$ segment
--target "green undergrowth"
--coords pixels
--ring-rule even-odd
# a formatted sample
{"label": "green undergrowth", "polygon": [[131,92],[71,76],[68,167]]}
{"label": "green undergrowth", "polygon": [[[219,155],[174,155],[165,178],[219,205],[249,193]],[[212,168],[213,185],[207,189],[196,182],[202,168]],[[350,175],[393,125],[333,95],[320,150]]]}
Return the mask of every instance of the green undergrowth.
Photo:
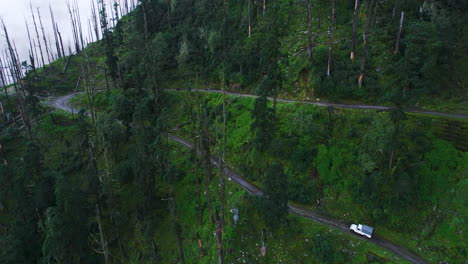
{"label": "green undergrowth", "polygon": [[[264,220],[257,207],[258,201],[232,181],[228,181],[226,187],[226,223],[224,236],[225,260],[229,263],[405,263],[389,253],[370,243],[303,218],[292,215],[288,216],[288,225],[271,233],[266,231]],[[191,151],[182,147],[177,143],[170,143],[172,151],[170,157],[174,165],[184,172],[185,176],[178,182],[176,187],[177,209],[184,239],[184,250],[187,263],[213,263],[217,261],[216,239],[214,235],[215,229],[209,222],[209,213],[206,207],[206,197],[197,182]],[[158,232],[156,239],[162,253],[161,263],[168,263],[177,258],[177,250],[173,231],[168,227],[172,225],[170,215]],[[211,193],[213,200],[218,201],[218,186],[219,176],[217,173],[211,185]],[[200,193],[203,207],[203,220],[201,225],[198,220],[197,205],[197,193]],[[267,256],[261,257],[260,252],[264,239],[267,250]],[[239,221],[235,224],[233,218],[235,208],[239,209]],[[215,203],[214,207],[218,209],[220,205]]]}
{"label": "green undergrowth", "polygon": [[[93,100],[96,110],[110,112],[112,109],[112,102],[114,101],[115,97],[121,94],[121,90],[113,89],[108,92],[106,91],[98,91],[92,96]],[[90,97],[85,91],[73,97],[70,102],[73,107],[84,108],[89,108],[90,104]]]}
{"label": "green undergrowth", "polygon": [[[468,165],[466,152],[459,151],[451,144],[438,135],[437,128],[443,118],[433,118],[425,116],[410,115],[400,121],[400,138],[392,171],[385,171],[388,164],[388,155],[383,155],[379,148],[385,148],[393,130],[390,113],[367,110],[349,110],[323,108],[300,103],[277,103],[275,135],[266,153],[256,151],[252,143],[254,136],[251,129],[252,119],[251,113],[255,99],[228,95],[227,100],[227,161],[230,167],[241,174],[249,181],[260,186],[270,163],[277,160],[283,164],[289,177],[288,188],[284,190],[293,203],[349,223],[363,223],[375,227],[376,234],[411,250],[431,262],[446,260],[457,262],[466,256],[466,241],[463,237],[466,227],[463,213],[466,209],[463,197],[463,190],[466,186],[466,178],[463,173]],[[212,154],[219,155],[222,129],[222,94],[193,94],[183,91],[169,92],[167,100],[171,100],[167,127],[176,128],[170,132],[191,141],[191,128],[196,122],[197,115],[202,118],[205,108],[210,120],[210,135],[214,143]],[[390,173],[388,177],[404,177],[394,171],[400,170],[404,172],[414,166],[418,169],[411,171],[420,182],[417,186],[406,186],[415,190],[400,194],[418,201],[400,210],[391,203],[398,203],[398,198],[390,198],[403,182],[390,182],[379,185],[393,184],[392,189],[375,186],[379,195],[375,198],[365,198],[367,186],[363,184],[379,173]],[[407,161],[409,167],[398,169],[398,164]],[[192,188],[194,184],[182,184],[180,188]],[[198,115],[193,105],[201,105]],[[192,248],[189,252],[198,251]]]}
{"label": "green undergrowth", "polygon": [[[345,233],[337,232],[330,228],[293,215],[289,215],[287,226],[268,234],[263,218],[257,207],[259,201],[229,179],[226,185],[226,223],[224,237],[225,259],[227,263],[367,263],[408,263],[372,244]],[[171,141],[168,156],[172,164],[179,171],[175,188],[176,192],[177,214],[181,226],[186,263],[213,263],[217,261],[217,244],[213,234],[215,230],[209,219],[209,213],[203,188],[198,182],[192,152],[178,144]],[[59,112],[51,116],[43,117],[36,131],[39,137],[49,137],[49,141],[45,143],[44,164],[50,168],[60,169],[64,160],[63,155],[68,151],[65,142],[74,140],[77,127],[73,115]],[[152,238],[158,263],[175,263],[178,255],[173,226],[173,219],[167,210],[161,209],[161,214],[156,221],[156,229]],[[123,244],[127,251],[126,263],[152,263],[152,260],[142,259],[139,253],[152,250],[140,221],[136,219],[126,231],[121,230]],[[136,200],[131,198],[139,191],[127,186],[118,191],[116,199],[120,200],[119,208],[134,208]],[[219,175],[216,170],[210,189],[215,208],[220,208],[218,190]],[[198,221],[197,194],[200,194],[203,214],[201,225]],[[68,177],[80,180],[83,168],[77,168]],[[261,257],[259,252],[264,238],[268,256]],[[235,207],[239,210],[240,221],[235,224],[233,218]],[[162,197],[160,203],[163,208],[168,205],[168,200]],[[106,229],[110,228],[107,220],[103,223]],[[199,170],[199,176],[203,173]]]}
{"label": "green undergrowth", "polygon": [[[362,169],[359,164],[366,156],[361,150],[365,148],[371,150],[374,146],[360,139],[366,137],[367,141],[377,140],[375,144],[386,140],[380,134],[374,135],[375,129],[385,134],[385,128],[381,127],[380,120],[388,120],[390,114],[367,110],[334,110],[331,114],[327,109],[298,103],[278,103],[276,119],[276,135],[267,153],[260,153],[252,145],[253,135],[251,129],[252,119],[251,115],[254,99],[234,96],[228,96],[227,127],[227,152],[229,165],[253,183],[260,185],[270,162],[278,159],[285,167],[285,172],[290,176],[288,192],[290,200],[321,213],[349,223],[356,222],[368,224],[374,226],[377,234],[407,248],[431,261],[450,259],[457,261],[465,256],[463,233],[466,231],[462,215],[466,207],[460,203],[464,181],[463,171],[466,171],[467,158],[465,152],[458,151],[450,144],[434,135],[433,127],[438,125],[432,118],[411,117],[403,122],[406,135],[402,135],[402,145],[407,145],[407,153],[401,152],[402,159],[408,155],[419,155],[425,166],[418,167],[418,171],[414,172],[429,189],[417,191],[413,196],[421,202],[407,207],[405,210],[392,209],[376,206],[370,208],[369,204],[359,201],[359,183],[364,180],[359,174]],[[222,101],[222,95],[204,94],[195,99],[208,110],[212,124],[210,131],[216,142],[220,142]],[[172,112],[176,118],[173,122],[174,126],[191,123],[187,113],[189,99],[185,93],[175,91],[171,95],[188,104],[176,105]],[[190,140],[190,125],[185,125],[175,133]],[[425,175],[432,175],[436,173],[441,179],[424,180]],[[437,159],[450,161],[452,165],[445,167]],[[423,149],[413,144],[423,144]],[[445,181],[441,188],[439,181]],[[328,122],[331,115],[333,123]]]}

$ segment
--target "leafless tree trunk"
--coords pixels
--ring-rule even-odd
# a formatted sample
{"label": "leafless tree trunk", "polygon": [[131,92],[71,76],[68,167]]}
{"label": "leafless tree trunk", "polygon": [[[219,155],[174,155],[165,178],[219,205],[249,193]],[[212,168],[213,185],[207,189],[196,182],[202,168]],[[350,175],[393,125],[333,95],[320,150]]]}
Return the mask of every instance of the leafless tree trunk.
{"label": "leafless tree trunk", "polygon": [[89,39],[87,45],[90,43],[94,42],[95,41],[94,39],[92,25],[91,25],[92,23],[91,19],[88,19],[87,23],[88,25],[88,37]]}
{"label": "leafless tree trunk", "polygon": [[96,220],[97,220],[100,237],[100,244],[102,252],[98,252],[103,254],[105,259],[105,264],[108,264],[109,262],[109,251],[107,245],[107,241],[105,238],[101,222],[101,216],[100,212],[99,205],[96,204]]}
{"label": "leafless tree trunk", "polygon": [[[60,43],[61,48],[63,57],[67,56],[66,55],[64,49],[63,40],[60,32],[58,28],[58,25],[56,24],[57,33],[59,37]],[[71,53],[70,54],[71,56]]]}
{"label": "leafless tree trunk", "polygon": [[265,15],[266,11],[266,0],[263,0],[263,8],[262,12],[263,16]]}
{"label": "leafless tree trunk", "polygon": [[311,14],[312,5],[311,1],[313,0],[308,0],[307,3],[307,15],[308,33],[308,44],[307,49],[309,62],[310,61],[312,60],[312,24],[311,19],[312,21]]}
{"label": "leafless tree trunk", "polygon": [[169,202],[169,209],[172,222],[178,250],[179,258],[179,262],[183,264],[185,264],[185,259],[183,246],[182,231],[179,221],[178,213],[177,212],[176,193],[174,189],[174,184],[173,173],[169,173],[169,177],[167,179],[168,191],[168,195],[169,193],[170,197],[166,199],[162,199]]}
{"label": "leafless tree trunk", "polygon": [[183,247],[183,241],[181,233],[182,232],[177,213],[177,208],[175,196],[175,192],[172,191],[173,195],[173,196],[170,200],[169,198],[171,217],[172,215],[173,220],[174,230],[176,238],[177,247],[178,247],[179,260],[181,264],[185,264],[185,259]]}
{"label": "leafless tree trunk", "polygon": [[128,0],[126,0],[124,1],[125,5],[124,3],[125,7],[126,13],[127,14],[130,12],[129,7]]}
{"label": "leafless tree trunk", "polygon": [[107,93],[110,93],[110,87],[107,73],[107,69],[108,68],[104,67],[104,75],[106,83],[106,89]]}
{"label": "leafless tree trunk", "polygon": [[[31,129],[29,120],[24,107],[24,92],[19,82],[21,81],[22,77],[22,72],[15,51],[14,51],[10,41],[6,27],[2,20],[5,35],[7,43],[8,49],[10,53],[9,61],[11,74],[16,94],[18,95],[17,98],[18,107],[22,121],[24,126],[27,130],[29,137],[32,139]],[[7,59],[8,61],[8,56]]]}
{"label": "leafless tree trunk", "polygon": [[169,0],[167,0],[168,12],[168,22],[169,28],[172,28],[172,16],[171,12],[172,14],[171,1]]}
{"label": "leafless tree trunk", "polygon": [[48,60],[48,64],[49,63],[51,62],[51,58],[49,50],[49,47],[46,36],[42,21],[42,17],[41,17],[39,8],[37,8],[37,12],[40,25],[43,36],[43,39],[47,56]]}
{"label": "leafless tree trunk", "polygon": [[141,7],[142,7],[144,23],[145,40],[148,41],[148,31],[147,14],[145,4],[147,2],[142,2]]}
{"label": "leafless tree trunk", "polygon": [[97,12],[95,4],[95,1],[91,0],[91,15],[93,26],[94,33],[97,41],[98,40],[100,39],[99,32],[99,22],[98,18],[99,14]]}
{"label": "leafless tree trunk", "polygon": [[[372,25],[373,18],[376,16],[376,12],[378,4],[379,3],[375,3],[375,0],[371,0],[370,4],[368,6],[368,10],[369,14],[364,33],[363,34],[363,39],[364,43],[363,44],[363,48],[361,60],[360,74],[358,80],[358,86],[362,88],[363,78],[364,78],[365,66],[367,56],[368,42],[370,33],[370,29]],[[372,15],[372,9],[374,3],[376,4],[375,5],[373,13]]]}
{"label": "leafless tree trunk", "polygon": [[115,19],[115,13],[113,12],[114,8],[112,7],[114,7],[112,3],[113,3],[113,0],[109,0],[110,11],[109,11],[111,16],[110,20],[112,23],[112,28],[115,28],[116,24]]}
{"label": "leafless tree trunk", "polygon": [[248,0],[248,37],[252,36],[251,35],[252,30],[251,21],[251,0]]}
{"label": "leafless tree trunk", "polygon": [[123,17],[125,15],[124,10],[124,6],[122,4],[121,0],[118,0],[119,10],[120,13],[120,17]]}
{"label": "leafless tree trunk", "polygon": [[[34,48],[29,29],[26,19],[25,18],[25,23],[27,31],[28,38],[30,47],[30,52],[33,59],[34,61],[35,53],[34,55],[35,48]],[[35,68],[35,66],[32,61],[31,63],[34,68]]]}
{"label": "leafless tree trunk", "polygon": [[89,106],[91,111],[91,115],[93,122],[95,122],[97,118],[97,113],[94,98],[96,84],[93,77],[92,76],[92,70],[90,69],[90,65],[88,61],[88,57],[86,55],[84,61],[81,65],[82,71],[81,77],[78,81],[82,80],[83,86],[88,97],[88,100],[90,104]]}
{"label": "leafless tree trunk", "polygon": [[331,20],[329,42],[329,50],[328,59],[327,76],[329,77],[331,73],[332,54],[333,48],[333,38],[334,28],[335,24],[336,0],[332,0],[332,9]]}
{"label": "leafless tree trunk", "polygon": [[399,51],[399,47],[401,36],[402,31],[403,29],[404,15],[404,11],[401,12],[401,13],[399,29],[397,33],[397,37],[395,49],[394,54],[397,54]]}
{"label": "leafless tree trunk", "polygon": [[0,59],[0,76],[1,86],[5,86],[4,91],[7,101],[9,107],[10,103],[10,100],[7,87],[6,87],[8,84],[7,76],[5,76],[4,69],[5,69],[4,66],[1,56]]}
{"label": "leafless tree trunk", "polygon": [[10,84],[13,83],[11,74],[9,74],[9,72],[11,73],[11,69],[10,71],[7,57],[7,52],[5,49],[2,55],[3,55],[3,62],[1,67],[2,67],[6,84]]}
{"label": "leafless tree trunk", "polygon": [[45,66],[45,62],[41,44],[39,32],[37,26],[36,19],[35,21],[35,16],[33,10],[32,5],[30,2],[31,15],[32,13],[33,21],[34,25],[37,39],[38,43],[38,47],[40,52],[42,64],[42,66]]}
{"label": "leafless tree trunk", "polygon": [[201,122],[200,117],[200,111],[199,107],[198,98],[196,94],[195,95],[191,89],[190,91],[190,104],[191,136],[194,143],[193,155],[195,162],[195,174],[197,185],[197,206],[198,224],[201,226],[203,222],[202,202],[201,197],[202,190],[203,180],[200,174],[200,159],[198,153],[202,152],[200,144],[200,138],[201,130],[200,126]]}
{"label": "leafless tree trunk", "polygon": [[392,167],[393,160],[395,151],[395,150],[392,146],[392,149],[389,160],[389,167],[387,168],[391,169]]}
{"label": "leafless tree trunk", "polygon": [[224,172],[226,156],[226,123],[226,88],[223,82],[223,122],[222,145],[222,153],[219,165],[220,169],[220,191],[221,211],[221,215],[217,221],[217,229],[218,255],[218,264],[224,264],[223,241],[223,236],[225,221],[225,207],[226,203],[225,192],[225,176]]}
{"label": "leafless tree trunk", "polygon": [[57,52],[58,58],[61,58],[65,55],[63,54],[62,53],[62,49],[61,51],[60,43],[57,31],[58,31],[57,25],[55,21],[55,17],[54,16],[53,11],[50,5],[49,4],[49,9],[51,18],[51,22],[54,33],[55,43],[56,48]]}
{"label": "leafless tree trunk", "polygon": [[359,10],[360,4],[359,0],[355,0],[355,5],[353,19],[353,29],[352,36],[351,49],[351,53],[350,57],[353,61],[355,60],[356,44],[357,35],[358,19]]}
{"label": "leafless tree trunk", "polygon": [[204,164],[205,178],[205,190],[210,217],[210,223],[213,224],[214,222],[212,207],[211,200],[210,186],[212,178],[211,156],[210,149],[210,138],[208,126],[208,116],[207,111],[208,110],[204,109],[204,136],[202,142]]}
{"label": "leafless tree trunk", "polygon": [[8,162],[6,154],[3,148],[2,144],[0,144],[0,151],[2,154],[3,158],[3,162],[5,166],[8,166]]}
{"label": "leafless tree trunk", "polygon": [[11,43],[8,32],[6,26],[3,21],[4,20],[0,20],[2,23],[3,28],[7,45],[8,53],[9,51],[10,65],[11,69],[13,70],[12,75],[15,81],[15,82],[19,82],[23,77],[23,73],[21,67],[20,61],[16,49]]}
{"label": "leafless tree trunk", "polygon": [[79,15],[79,11],[77,11],[77,6],[76,1],[73,6],[67,1],[67,6],[70,17],[70,19],[72,26],[72,30],[74,38],[74,41],[76,53],[79,53],[84,46],[84,42],[82,34],[81,23],[81,21]]}
{"label": "leafless tree trunk", "polygon": [[79,30],[79,35],[81,42],[81,47],[83,50],[85,46],[84,43],[83,33],[82,28],[83,30],[81,19],[80,11],[79,7],[78,2],[79,1],[75,0],[75,16],[77,21],[77,25]]}

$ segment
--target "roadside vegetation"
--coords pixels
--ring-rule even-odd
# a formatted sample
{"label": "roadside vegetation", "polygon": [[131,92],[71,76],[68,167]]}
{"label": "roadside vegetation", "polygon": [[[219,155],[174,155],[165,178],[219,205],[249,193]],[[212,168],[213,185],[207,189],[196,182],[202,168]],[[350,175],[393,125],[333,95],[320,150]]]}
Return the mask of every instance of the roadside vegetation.
{"label": "roadside vegetation", "polygon": [[[243,175],[250,181],[262,187],[274,177],[268,172],[271,165],[279,161],[288,179],[276,190],[285,199],[323,214],[349,223],[353,222],[366,223],[375,227],[378,235],[434,260],[451,258],[454,262],[461,261],[464,255],[463,234],[466,230],[460,217],[463,210],[463,191],[466,185],[463,174],[468,162],[465,152],[456,149],[457,144],[463,149],[463,141],[448,142],[449,136],[435,132],[441,127],[439,118],[400,115],[398,120],[391,120],[398,112],[381,112],[365,110],[348,110],[317,107],[299,103],[278,103],[276,117],[268,127],[255,128],[252,111],[255,106],[255,99],[228,95],[227,103],[227,161],[229,166]],[[210,134],[213,138],[214,148],[220,150],[223,95],[181,91],[169,92],[171,102],[184,102],[175,104],[168,110],[171,114],[169,126],[178,129],[170,132],[193,141],[192,122],[197,122],[194,107],[200,103],[200,109],[206,109],[210,123]],[[270,143],[260,152],[256,140],[264,140],[270,132]],[[267,216],[278,221],[281,217],[270,212]],[[257,129],[262,129],[263,138],[256,138]],[[83,96],[78,96],[76,101],[83,100]],[[395,144],[389,143],[399,138]]]}
{"label": "roadside vegetation", "polygon": [[[0,136],[0,263],[266,263],[408,263],[370,242],[287,213],[288,202],[343,222],[367,224],[375,228],[375,235],[407,249],[430,263],[461,263],[468,259],[466,233],[467,120],[404,113],[406,109],[420,108],[466,114],[466,19],[467,3],[458,0],[446,1],[282,1],[192,0],[170,1],[142,0],[125,16],[119,18],[119,5],[107,6],[100,0],[93,19],[97,41],[86,46],[76,35],[74,55],[61,57],[47,66],[38,67],[33,55],[29,61],[19,61],[10,43],[7,58],[14,85],[0,95],[2,106]],[[307,100],[380,104],[396,106],[394,111],[348,110],[276,101],[278,97]],[[263,189],[263,197],[250,196],[221,171],[227,166]],[[71,102],[79,114],[52,110],[53,97],[80,92]],[[197,87],[256,94],[255,98],[195,92]],[[192,142],[196,150],[189,150],[167,138],[168,132]],[[215,156],[222,170],[212,164]],[[166,87],[182,90],[166,92]]]}

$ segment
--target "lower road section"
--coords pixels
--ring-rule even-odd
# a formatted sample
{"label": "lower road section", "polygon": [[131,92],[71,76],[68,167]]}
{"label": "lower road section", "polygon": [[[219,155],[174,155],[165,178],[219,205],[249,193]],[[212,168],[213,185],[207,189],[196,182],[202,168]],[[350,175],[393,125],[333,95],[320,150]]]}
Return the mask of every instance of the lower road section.
{"label": "lower road section", "polygon": [[[417,264],[424,264],[429,263],[404,248],[394,244],[389,241],[379,237],[378,235],[374,235],[372,239],[365,238],[354,233],[349,230],[349,224],[318,214],[313,211],[289,204],[288,206],[290,212],[297,215],[314,221],[331,227],[339,231],[350,233],[361,239],[365,240],[393,253],[401,258]],[[224,168],[225,175],[233,180],[249,193],[256,196],[262,196],[263,194],[262,190],[257,186],[249,182],[239,174],[228,168]],[[63,97],[60,97],[52,101],[51,104],[54,107],[68,112],[77,113],[78,111],[69,105],[69,100],[79,93],[74,93]],[[187,148],[193,149],[194,147],[192,143],[188,141],[173,135],[167,134],[169,139],[182,145]],[[219,160],[215,157],[211,157],[211,162],[213,165],[219,168],[220,164]]]}

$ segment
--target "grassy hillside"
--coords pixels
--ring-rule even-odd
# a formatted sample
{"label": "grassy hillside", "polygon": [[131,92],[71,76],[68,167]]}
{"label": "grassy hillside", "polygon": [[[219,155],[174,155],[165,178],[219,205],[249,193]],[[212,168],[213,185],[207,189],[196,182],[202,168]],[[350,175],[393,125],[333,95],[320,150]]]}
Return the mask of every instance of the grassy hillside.
{"label": "grassy hillside", "polygon": [[[390,119],[393,113],[382,113],[366,110],[334,110],[302,104],[278,103],[274,128],[274,136],[266,152],[259,152],[253,145],[255,135],[251,128],[253,120],[252,115],[255,99],[228,95],[227,107],[227,150],[228,164],[251,181],[261,186],[264,181],[269,164],[275,161],[280,161],[289,177],[288,188],[282,191],[291,201],[337,219],[352,222],[366,223],[375,227],[377,234],[423,255],[430,260],[447,260],[458,261],[464,259],[463,239],[464,225],[459,216],[464,210],[462,195],[466,184],[463,175],[467,162],[465,152],[459,151],[436,132],[440,124],[439,119],[415,116],[405,116],[399,122],[399,131],[395,132],[394,124]],[[200,109],[207,109],[210,120],[210,132],[214,141],[213,152],[220,155],[221,116],[223,96],[218,94],[192,94],[180,91],[170,93],[171,109],[168,127],[177,127],[175,133],[190,140],[192,134],[190,122],[194,122],[196,105],[200,104]],[[393,133],[398,133],[398,142],[395,146],[392,168],[388,168],[391,150],[385,148]],[[371,157],[366,153],[375,153]],[[77,101],[85,96],[78,96]]]}
{"label": "grassy hillside", "polygon": [[[103,29],[103,39],[75,55],[61,59],[41,69],[27,68],[26,78],[16,85],[20,92],[8,99],[2,94],[0,99],[6,111],[24,119],[0,130],[0,263],[169,263],[216,263],[222,254],[226,263],[408,263],[372,243],[287,213],[288,202],[347,223],[361,223],[373,226],[377,235],[409,250],[431,263],[461,263],[467,259],[466,220],[467,120],[405,114],[404,109],[413,108],[466,113],[466,3],[462,1],[355,1],[291,1],[251,1],[191,0],[169,1],[142,0],[134,11],[120,20],[115,27]],[[327,108],[306,104],[270,101],[267,97],[390,105],[397,107],[389,112]],[[233,182],[220,176],[219,170],[211,166],[210,155],[222,157],[225,149],[225,164],[263,189],[265,194],[260,198],[252,197]],[[54,112],[39,100],[80,91],[71,104],[83,110],[78,113]],[[220,88],[259,95],[253,98],[183,91],[165,92],[165,88]],[[167,133],[173,133],[194,143],[200,149],[198,155],[167,139]],[[233,219],[236,209],[239,213],[239,222]],[[266,247],[266,256],[261,256],[262,245]],[[402,17],[401,34],[397,35]]]}

